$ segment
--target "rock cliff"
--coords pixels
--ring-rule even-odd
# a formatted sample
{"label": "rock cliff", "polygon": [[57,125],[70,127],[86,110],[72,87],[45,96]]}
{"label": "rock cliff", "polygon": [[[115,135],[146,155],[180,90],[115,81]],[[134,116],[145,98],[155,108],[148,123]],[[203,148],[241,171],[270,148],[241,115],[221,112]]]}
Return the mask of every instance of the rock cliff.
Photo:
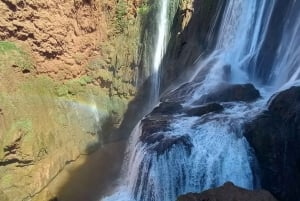
{"label": "rock cliff", "polygon": [[47,191],[47,187],[66,166],[75,161],[82,155],[89,154],[104,143],[102,141],[109,138],[109,129],[115,129],[119,127],[128,104],[135,97],[138,66],[141,28],[141,19],[147,12],[142,12],[145,6],[142,0],[83,0],[65,1],[51,0],[47,1],[27,0],[0,0],[0,7],[0,149],[0,201],[39,200],[50,200],[56,196]]}

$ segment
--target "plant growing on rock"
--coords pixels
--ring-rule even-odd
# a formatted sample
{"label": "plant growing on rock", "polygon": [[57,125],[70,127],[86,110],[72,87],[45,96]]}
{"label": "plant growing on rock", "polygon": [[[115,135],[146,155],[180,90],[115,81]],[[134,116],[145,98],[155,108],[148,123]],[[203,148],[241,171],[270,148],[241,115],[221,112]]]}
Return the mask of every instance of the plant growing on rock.
{"label": "plant growing on rock", "polygon": [[127,23],[125,17],[127,13],[127,5],[125,1],[123,0],[119,0],[117,5],[116,16],[116,31],[119,33],[123,33],[127,26]]}

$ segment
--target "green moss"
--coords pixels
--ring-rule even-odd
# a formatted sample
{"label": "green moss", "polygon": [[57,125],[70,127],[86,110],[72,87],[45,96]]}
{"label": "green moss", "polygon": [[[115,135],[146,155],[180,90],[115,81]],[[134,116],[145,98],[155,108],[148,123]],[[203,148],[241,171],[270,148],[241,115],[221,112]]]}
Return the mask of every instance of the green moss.
{"label": "green moss", "polygon": [[151,8],[149,4],[148,6],[148,4],[144,2],[138,9],[138,14],[141,15],[147,15],[149,12]]}
{"label": "green moss", "polygon": [[50,97],[54,95],[54,90],[56,89],[57,83],[53,80],[50,78],[46,76],[37,76],[39,77],[34,77],[30,79],[28,79],[20,85],[20,94],[24,94],[22,92],[33,95],[44,96],[50,96]]}
{"label": "green moss", "polygon": [[84,86],[88,84],[92,83],[93,79],[93,78],[87,75],[85,75],[81,77],[78,79],[78,83],[79,82],[81,86]]}
{"label": "green moss", "polygon": [[30,71],[34,69],[33,61],[32,60],[29,54],[12,42],[6,41],[0,41],[0,58],[1,62],[0,67],[8,67],[13,66],[11,67],[16,67],[20,68],[21,71],[26,71],[24,70]]}
{"label": "green moss", "polygon": [[9,174],[4,174],[3,176],[2,174],[1,181],[1,187],[2,189],[11,187],[14,183],[13,182],[15,177],[13,176],[15,175]]}
{"label": "green moss", "polygon": [[68,94],[68,87],[62,84],[62,85],[57,86],[55,89],[55,94],[59,97],[67,96]]}
{"label": "green moss", "polygon": [[128,26],[126,18],[127,10],[127,2],[126,4],[125,0],[119,0],[117,5],[116,16],[116,31],[120,33],[123,33],[124,31],[127,27]]}
{"label": "green moss", "polygon": [[[4,136],[4,138],[2,142],[2,147],[10,146],[12,144],[16,141],[26,136],[28,136],[28,138],[32,137],[33,133],[32,121],[29,119],[27,119],[23,118],[25,119],[20,119],[15,121],[11,126],[8,131]],[[0,149],[0,158],[4,157],[4,150],[2,149]]]}
{"label": "green moss", "polygon": [[21,120],[16,123],[17,128],[21,129],[25,132],[28,133],[32,132],[32,122],[31,120],[25,119],[26,120]]}
{"label": "green moss", "polygon": [[21,132],[25,134],[31,133],[32,131],[32,121],[27,119],[21,119],[23,120],[19,120],[14,123],[10,129],[8,133],[8,136],[10,136],[17,132]]}
{"label": "green moss", "polygon": [[97,69],[105,67],[107,64],[102,58],[95,58],[90,61],[89,62],[87,66],[88,69],[93,70],[97,70]]}
{"label": "green moss", "polygon": [[11,42],[5,41],[0,41],[0,53],[3,54],[4,54],[10,51],[18,50],[15,44]]}

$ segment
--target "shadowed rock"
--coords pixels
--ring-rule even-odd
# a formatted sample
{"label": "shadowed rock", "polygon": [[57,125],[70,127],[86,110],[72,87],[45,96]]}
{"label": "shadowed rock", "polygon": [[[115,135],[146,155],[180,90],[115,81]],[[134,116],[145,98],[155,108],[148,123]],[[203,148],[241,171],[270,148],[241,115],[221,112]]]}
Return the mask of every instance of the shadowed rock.
{"label": "shadowed rock", "polygon": [[205,114],[207,114],[211,112],[220,112],[225,109],[221,105],[217,103],[209,103],[209,104],[202,106],[191,108],[186,111],[186,114],[189,116],[201,116]]}
{"label": "shadowed rock", "polygon": [[169,125],[172,119],[172,116],[154,115],[156,116],[149,116],[144,119],[141,121],[142,133],[140,137],[140,138],[142,141],[146,141],[149,136],[159,132],[165,132],[170,130]]}
{"label": "shadowed rock", "polygon": [[252,147],[253,147],[261,169],[261,181],[262,187],[268,190],[281,200],[288,201],[292,201],[300,197],[300,193],[299,189],[300,183],[300,121],[300,87],[294,87],[281,92],[269,101],[269,106],[267,111],[265,111],[259,115],[252,121],[245,125],[245,132],[244,134]]}
{"label": "shadowed rock", "polygon": [[238,101],[251,102],[257,100],[260,96],[260,94],[258,90],[251,84],[225,84],[227,85],[222,85],[218,87],[217,86],[217,90],[213,92],[203,96],[198,100],[193,103],[195,105],[200,105],[205,103],[214,102],[229,102]]}
{"label": "shadowed rock", "polygon": [[191,142],[191,141],[190,137],[186,135],[187,136],[163,136],[158,142],[157,140],[157,144],[156,144],[150,148],[151,150],[155,151],[159,155],[163,154],[171,149],[176,146],[183,146],[185,150],[186,150],[188,154],[191,154],[191,150],[193,146]]}
{"label": "shadowed rock", "polygon": [[276,199],[268,192],[264,190],[258,190],[252,191],[241,188],[234,185],[233,183],[228,182],[223,185],[223,186],[213,189],[208,190],[201,193],[191,193],[184,195],[180,196],[177,200],[178,201],[276,201]]}
{"label": "shadowed rock", "polygon": [[169,92],[160,99],[161,102],[176,102],[181,103],[185,102],[189,97],[190,99],[192,95],[199,86],[203,84],[202,83],[196,82],[189,82],[181,85],[181,86],[174,90]]}
{"label": "shadowed rock", "polygon": [[148,115],[165,114],[173,114],[180,113],[183,108],[180,103],[172,102],[163,102],[158,105],[160,106],[155,107],[151,113]]}
{"label": "shadowed rock", "polygon": [[171,149],[172,147],[177,146],[183,146],[190,155],[191,151],[192,145],[190,137],[186,135],[182,136],[173,136],[168,133],[168,131],[171,131],[169,126],[171,121],[172,121],[173,117],[168,115],[152,115],[154,116],[149,116],[144,119],[141,121],[142,133],[140,137],[140,140],[147,145],[149,151],[155,151],[159,155],[163,154]]}
{"label": "shadowed rock", "polygon": [[300,113],[299,115],[300,107],[300,87],[292,87],[289,89],[279,93],[271,102],[269,109],[273,114],[280,117],[284,120],[287,121],[293,120],[297,121],[294,123],[300,123]]}

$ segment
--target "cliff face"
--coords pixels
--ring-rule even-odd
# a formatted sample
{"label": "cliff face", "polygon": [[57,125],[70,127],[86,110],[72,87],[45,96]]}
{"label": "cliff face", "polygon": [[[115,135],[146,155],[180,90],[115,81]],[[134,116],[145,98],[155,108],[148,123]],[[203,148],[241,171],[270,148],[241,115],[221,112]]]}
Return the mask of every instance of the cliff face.
{"label": "cliff face", "polygon": [[108,128],[118,128],[129,103],[134,98],[136,91],[135,85],[137,70],[140,28],[140,10],[143,5],[141,0],[122,0],[118,1],[104,0],[61,1],[55,0],[44,1],[30,0],[0,0],[0,7],[0,148],[0,200],[6,201],[33,200],[49,200],[54,196],[47,191],[46,187],[64,168],[68,164],[74,161],[83,154],[88,154],[103,143],[109,136]]}
{"label": "cliff face", "polygon": [[[29,0],[0,0],[0,7],[0,165],[0,200],[14,201],[27,200],[50,200],[55,197],[46,187],[64,170],[67,165],[75,161],[82,155],[89,154],[106,141],[121,136],[111,136],[110,130],[119,128],[130,101],[136,97],[136,85],[142,85],[149,74],[147,67],[151,52],[151,45],[154,39],[151,28],[154,24],[154,20],[146,17],[155,16],[155,3],[147,0],[83,0],[65,1],[51,0],[47,1]],[[167,63],[164,76],[164,88],[183,71],[181,64],[187,65],[193,63],[193,58],[185,58],[190,53],[185,51],[190,48],[197,55],[201,48],[192,46],[200,29],[198,25],[200,9],[200,1],[185,0],[181,1],[171,1],[173,12],[178,8],[173,24],[171,40],[166,59]],[[211,19],[201,17],[200,22],[208,25]],[[139,98],[143,102],[148,92],[142,92]],[[134,113],[142,108],[133,105]],[[214,10],[208,10],[211,16]]]}
{"label": "cliff face", "polygon": [[193,69],[198,58],[202,54],[209,51],[214,45],[218,27],[227,1],[213,0],[186,0],[181,2],[180,7],[175,16],[172,26],[172,35],[167,48],[167,52],[164,58],[164,68],[162,72],[162,88],[163,90],[170,86],[174,81],[179,82],[185,81],[189,79],[190,73]]}
{"label": "cliff face", "polygon": [[[136,23],[137,11],[137,7],[141,4],[137,0],[125,1],[116,1],[82,0],[66,1],[62,2],[57,0],[43,2],[35,0],[29,0],[25,1],[21,0],[1,0],[0,40],[14,40],[26,45],[31,49],[36,62],[36,70],[39,75],[45,73],[53,78],[64,79],[70,79],[85,74],[88,70],[84,68],[91,58],[99,56],[105,61],[102,65],[114,63],[122,64],[131,62],[137,60],[135,52],[131,48],[136,48],[136,44],[124,45],[124,39],[130,37],[138,39],[138,30],[131,30],[139,27],[129,26]],[[127,58],[117,58],[116,48],[122,52],[127,53]],[[121,43],[117,47],[116,43]]]}

